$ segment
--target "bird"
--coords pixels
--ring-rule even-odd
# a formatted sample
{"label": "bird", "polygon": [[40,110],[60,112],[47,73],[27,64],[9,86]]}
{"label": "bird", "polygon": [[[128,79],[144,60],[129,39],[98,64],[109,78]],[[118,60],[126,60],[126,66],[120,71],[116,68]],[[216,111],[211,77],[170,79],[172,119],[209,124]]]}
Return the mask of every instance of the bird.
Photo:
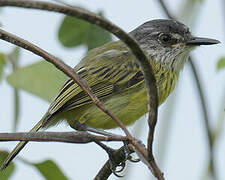
{"label": "bird", "polygon": [[[141,68],[136,58],[126,44],[120,40],[116,40],[105,44],[89,51],[85,57],[74,67],[74,71],[83,79],[85,80],[94,93],[109,110],[115,115],[127,126],[132,124],[137,120],[148,112],[147,105],[148,102],[144,78]],[[175,20],[165,19],[156,19],[144,23],[129,33],[130,36],[135,39],[147,57],[150,64],[151,64],[156,81],[159,105],[161,105],[173,91],[176,86],[180,73],[188,59],[190,52],[200,45],[211,45],[220,43],[218,40],[193,36],[188,27],[182,23]],[[58,94],[50,105],[47,111],[41,119],[29,132],[36,132],[41,129],[45,129],[62,121],[66,121],[72,128],[79,124],[85,124],[92,128],[101,129],[109,129],[116,128],[117,124],[108,116],[99,109],[95,105],[90,98],[72,79],[68,79],[64,84]],[[7,167],[17,154],[18,154],[29,141],[21,141],[7,157],[1,166],[1,170]]]}

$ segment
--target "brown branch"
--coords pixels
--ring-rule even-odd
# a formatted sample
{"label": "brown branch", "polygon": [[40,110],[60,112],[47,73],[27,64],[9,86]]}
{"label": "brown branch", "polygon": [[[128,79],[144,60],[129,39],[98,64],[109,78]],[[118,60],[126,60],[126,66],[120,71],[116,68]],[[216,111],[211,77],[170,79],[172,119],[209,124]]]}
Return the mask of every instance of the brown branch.
{"label": "brown branch", "polygon": [[175,18],[170,12],[167,6],[164,1],[165,0],[158,0],[159,4],[163,10],[163,11],[166,15],[167,17],[171,19],[175,19]]}
{"label": "brown branch", "polygon": [[212,174],[212,177],[214,177],[214,180],[217,180],[218,178],[218,176],[216,172],[215,162],[214,155],[214,145],[213,132],[210,127],[209,120],[208,112],[205,97],[204,92],[202,88],[201,82],[195,66],[190,56],[190,64],[193,76],[195,80],[198,91],[200,101],[202,109],[203,117],[203,123],[205,127],[205,130],[208,142],[209,151],[210,157],[209,162],[210,162],[209,166]]}
{"label": "brown branch", "polygon": [[[13,132],[15,132],[17,128],[19,118],[20,108],[19,103],[20,101],[19,92],[18,88],[15,88],[14,86],[13,90],[13,94],[14,108],[13,107],[14,111],[14,116],[13,120],[14,118],[13,128]],[[8,59],[12,66],[12,72],[16,71],[19,67],[17,59],[13,59],[12,52],[13,54],[15,50],[16,52],[16,49],[12,49],[14,50],[9,54],[7,55],[7,59]]]}
{"label": "brown branch", "polygon": [[104,112],[117,122],[119,126],[123,129],[125,133],[128,137],[131,136],[127,129],[126,128],[119,119],[115,116],[108,110],[104,107],[104,106],[99,100],[93,93],[86,83],[71,67],[67,65],[62,61],[58,58],[55,57],[42,49],[31,43],[23,39],[5,31],[0,29],[0,39],[4,40],[11,43],[21,47],[29,51],[33,52],[33,53],[42,57],[46,60],[51,63],[64,73],[75,81],[89,96],[96,105]]}
{"label": "brown branch", "polygon": [[[85,83],[73,72],[72,73],[72,68],[66,65],[62,62],[56,58],[44,51],[44,52],[37,51],[37,46],[31,48],[25,44],[21,44],[16,41],[18,46],[20,46],[41,56],[48,61],[52,63],[61,70],[77,82],[88,94],[92,100],[99,108],[113,119],[123,130],[131,142],[134,146],[136,151],[139,151],[142,156],[147,160],[151,160],[150,164],[154,164],[152,170],[157,169],[157,171],[153,172],[155,176],[159,179],[163,179],[162,174],[157,166],[152,160],[153,156],[152,152],[152,148],[154,136],[154,131],[157,120],[158,108],[158,97],[156,85],[156,81],[153,73],[151,65],[149,63],[147,58],[136,41],[120,28],[108,21],[94,14],[79,8],[64,6],[56,4],[44,2],[35,1],[17,0],[0,0],[0,6],[10,6],[37,9],[45,10],[62,13],[67,15],[85,20],[91,23],[99,26],[112,33],[123,41],[131,50],[136,57],[142,68],[145,79],[149,105],[148,106],[149,113],[149,117],[148,121],[150,130],[149,129],[148,146],[148,154],[144,147],[140,145],[140,143],[133,138],[126,128],[118,118],[113,115],[110,111],[106,109],[103,105],[91,91]],[[6,38],[6,40],[12,43],[14,42]]]}
{"label": "brown branch", "polygon": [[[107,20],[93,13],[87,11],[83,9],[74,7],[64,6],[56,4],[38,1],[18,0],[1,0],[0,2],[0,6],[8,6],[28,8],[44,10],[62,13],[67,15],[88,21],[88,22],[99,26],[112,33],[123,41],[129,47],[140,63],[144,73],[145,78],[148,83],[146,83],[147,88],[149,96],[149,100],[151,109],[157,109],[158,103],[157,93],[156,82],[152,69],[151,65],[149,63],[147,58],[142,50],[136,41],[124,31],[120,28]],[[155,119],[155,115],[157,118],[157,110],[154,110],[154,114],[151,115],[151,119]],[[124,130],[127,136],[128,135],[128,131],[127,133],[124,126],[123,129],[122,127],[121,123],[117,122],[117,124]],[[98,101],[96,97],[91,99],[94,101],[98,106]],[[107,113],[100,105],[99,107]],[[113,116],[109,114],[108,114],[111,118]],[[116,120],[115,116],[113,119]]]}
{"label": "brown branch", "polygon": [[80,131],[76,132],[72,131],[72,132],[31,132],[11,133],[0,133],[0,141],[28,141],[47,142],[56,142],[75,143],[88,143],[93,142],[97,140],[102,141],[122,141],[127,140],[127,137],[121,136],[99,136],[91,134],[87,132],[84,132]]}
{"label": "brown branch", "polygon": [[[195,66],[193,62],[195,61],[192,56],[190,56],[189,61],[192,73],[193,76],[197,87],[198,92],[202,110],[204,123],[206,133],[208,142],[210,157],[210,164],[212,175],[214,178],[216,180],[218,176],[216,172],[214,154],[214,145],[213,136],[213,132],[210,127],[209,118],[206,102],[204,92],[202,86],[202,82],[201,82]],[[168,17],[172,19],[176,19],[175,16],[172,15],[164,1],[165,0],[158,0],[159,3],[164,12],[167,16]]]}
{"label": "brown branch", "polygon": [[[84,91],[88,91],[90,96],[94,101],[94,102],[99,108],[99,103],[102,110],[108,114],[115,120],[114,117],[109,110],[105,109],[104,110],[104,105],[103,105],[98,101],[96,101],[95,97],[97,98],[92,92],[87,85],[75,72],[72,68],[59,59],[55,57],[43,50],[31,43],[23,39],[16,36],[5,31],[0,29],[0,39],[4,40],[11,43],[28,50],[29,51],[33,52],[33,53],[42,57],[46,60],[54,65],[59,69],[78,83]],[[147,158],[147,153],[146,149],[141,146],[140,148],[140,143],[130,135],[130,136],[131,137],[127,136],[128,138],[131,142],[142,155],[144,157],[145,161],[149,158]]]}
{"label": "brown branch", "polygon": [[[125,134],[129,137],[131,137],[130,133],[128,131],[121,121],[115,116],[107,109],[104,106],[94,94],[83,79],[79,77],[77,73],[69,66],[64,63],[64,62],[50,54],[42,49],[27,41],[21,38],[7,32],[1,29],[0,34],[0,38],[11,43],[33,52],[33,53],[42,57],[46,60],[51,63],[64,73],[71,78],[88,94],[91,99],[96,105],[98,107],[104,112],[108,115],[121,127]],[[84,17],[89,18],[93,16],[100,19],[101,18],[93,14],[89,14],[89,13],[79,8],[75,9],[71,8],[73,7],[68,7],[55,4],[43,2],[33,1],[25,1],[19,0],[17,1],[11,0],[2,1],[4,0],[0,1],[0,6],[9,6],[22,7],[39,9],[44,10],[54,11],[64,13],[67,9],[68,8],[68,14],[73,13],[77,16],[81,18],[84,16]]]}

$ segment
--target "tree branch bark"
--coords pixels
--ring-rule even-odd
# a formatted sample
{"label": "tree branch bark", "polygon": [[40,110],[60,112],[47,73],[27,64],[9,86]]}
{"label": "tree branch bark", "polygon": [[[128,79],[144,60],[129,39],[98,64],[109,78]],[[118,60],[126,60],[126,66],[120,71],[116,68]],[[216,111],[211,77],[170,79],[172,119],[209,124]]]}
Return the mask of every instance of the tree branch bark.
{"label": "tree branch bark", "polygon": [[27,141],[46,142],[51,142],[56,141],[54,142],[74,143],[88,143],[96,141],[94,140],[105,141],[123,141],[128,140],[127,137],[121,136],[99,136],[91,134],[87,132],[78,131],[76,132],[72,131],[72,132],[33,132],[9,133],[0,133],[0,141]]}
{"label": "tree branch bark", "polygon": [[6,31],[1,30],[0,38],[7,41],[17,45],[34,53],[41,56],[48,61],[53,64],[80,85],[82,89],[87,92],[90,97],[95,104],[104,112],[112,118],[122,129],[125,133],[132,144],[142,157],[140,158],[142,159],[144,158],[146,162],[149,162],[148,166],[152,171],[155,176],[159,179],[164,179],[162,174],[159,169],[154,160],[152,149],[153,147],[154,134],[155,126],[157,121],[158,107],[158,94],[156,85],[156,81],[153,73],[152,68],[147,58],[142,50],[135,40],[131,37],[125,32],[117,26],[113,24],[107,20],[100,17],[94,14],[79,8],[64,6],[56,4],[38,1],[16,0],[0,0],[0,6],[8,6],[28,8],[44,10],[62,13],[67,15],[85,20],[91,23],[99,26],[112,33],[123,41],[131,50],[136,57],[141,66],[145,78],[146,86],[148,97],[148,107],[149,113],[148,122],[149,126],[148,145],[148,151],[133,137],[131,135],[122,122],[109,111],[103,105],[98,99],[91,91],[91,90],[83,80],[74,72],[72,68],[68,66],[57,58],[42,50],[36,46],[11,34],[4,32]]}

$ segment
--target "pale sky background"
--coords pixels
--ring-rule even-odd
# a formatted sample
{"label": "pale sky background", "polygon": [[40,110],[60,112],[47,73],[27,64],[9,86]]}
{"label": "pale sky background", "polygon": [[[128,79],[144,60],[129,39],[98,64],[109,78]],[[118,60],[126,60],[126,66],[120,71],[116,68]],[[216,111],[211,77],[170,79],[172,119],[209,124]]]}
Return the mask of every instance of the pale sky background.
{"label": "pale sky background", "polygon": [[[166,141],[168,145],[165,150],[165,154],[164,165],[161,165],[161,169],[164,173],[167,180],[174,180],[178,179],[191,180],[200,180],[208,160],[208,150],[204,131],[203,131],[201,111],[200,106],[196,92],[195,85],[192,80],[189,67],[185,66],[180,78],[176,93],[173,94],[176,102],[170,125],[170,131]],[[211,126],[217,126],[218,115],[224,95],[225,84],[224,79],[225,75],[225,71],[216,72],[216,62],[220,57],[225,55],[224,36],[225,29],[224,26],[224,12],[222,0],[205,0],[201,7],[195,28],[192,29],[193,34],[204,37],[219,39],[222,43],[214,46],[200,47],[192,53],[195,58],[198,70],[200,74],[206,96]],[[3,25],[3,29],[15,34],[34,43],[49,52],[59,57],[72,66],[78,63],[81,58],[85,55],[85,49],[82,47],[75,49],[67,49],[61,46],[57,39],[57,30],[64,15],[42,11],[13,8],[4,8],[1,12],[0,17],[0,21]],[[38,162],[48,159],[53,159],[62,169],[70,179],[75,180],[92,179],[108,158],[105,152],[94,144],[90,144],[82,145],[78,144],[48,143],[30,143],[19,155],[32,162]],[[112,1],[94,0],[86,1],[79,0],[67,2],[74,2],[74,5],[80,5],[94,12],[102,10],[107,18],[128,32],[132,30],[139,25],[149,20],[160,18],[165,18],[164,14],[161,9],[156,0],[134,0]],[[28,131],[38,121],[48,108],[49,103],[24,91],[21,91],[21,108],[20,121],[18,131]],[[0,108],[0,122],[1,120],[0,132],[10,132],[12,128],[13,112],[13,92],[11,88],[4,79],[0,84],[1,99]],[[14,180],[24,179],[41,180],[43,179],[35,169],[23,164],[20,160],[16,160],[17,168],[16,172],[11,179]],[[225,179],[224,163],[225,155],[225,133],[223,132],[220,139],[216,144],[216,159],[220,180]],[[146,166],[142,163],[132,164],[132,173],[120,179],[148,179],[152,176]],[[169,110],[167,104],[160,106],[159,115],[159,121],[157,126],[154,144],[156,155],[158,151],[157,148],[160,142],[160,130],[164,124],[167,126],[166,118],[162,115],[164,111]],[[41,59],[27,51],[22,52],[21,66],[30,64]],[[140,134],[140,138],[146,143],[147,134],[148,130],[146,121],[144,118],[128,128],[131,130],[136,126],[143,124]],[[167,2],[173,13],[177,13],[182,1],[180,0],[168,0]],[[0,149],[10,150],[15,146],[16,142],[10,142],[6,143],[0,142]],[[6,42],[0,41],[0,51],[7,52],[13,47]],[[49,130],[57,131],[72,131],[67,125],[63,124]],[[111,131],[115,133],[121,133],[120,129]],[[117,179],[114,175],[110,179]],[[10,72],[9,67],[6,72]],[[109,145],[116,143],[107,143]]]}

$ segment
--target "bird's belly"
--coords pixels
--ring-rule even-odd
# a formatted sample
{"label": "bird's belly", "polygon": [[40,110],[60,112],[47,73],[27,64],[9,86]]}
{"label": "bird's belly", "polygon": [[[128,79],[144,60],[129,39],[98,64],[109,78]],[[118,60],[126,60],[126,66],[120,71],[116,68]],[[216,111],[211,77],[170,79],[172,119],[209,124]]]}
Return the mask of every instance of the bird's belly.
{"label": "bird's belly", "polygon": [[[131,89],[121,93],[105,99],[101,99],[106,108],[109,110],[117,117],[126,125],[129,125],[133,123],[137,120],[142,116],[147,113],[147,100],[146,91],[142,84],[137,88]],[[112,119],[93,104],[89,104],[75,109],[70,111],[69,115],[67,112],[67,117],[65,117],[67,120],[69,124],[74,123],[75,120],[77,120],[81,123],[85,123],[90,126],[92,127],[105,129],[109,129],[114,128],[118,126]]]}

